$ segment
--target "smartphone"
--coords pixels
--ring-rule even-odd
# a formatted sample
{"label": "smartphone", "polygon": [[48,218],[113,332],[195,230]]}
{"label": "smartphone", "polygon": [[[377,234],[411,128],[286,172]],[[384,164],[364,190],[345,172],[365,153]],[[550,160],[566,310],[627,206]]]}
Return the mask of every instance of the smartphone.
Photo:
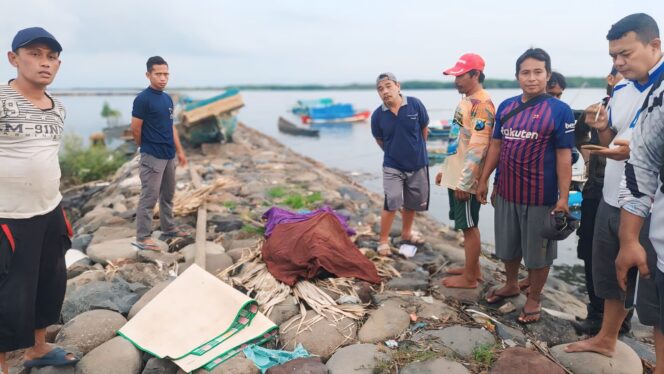
{"label": "smartphone", "polygon": [[628,270],[627,277],[627,285],[625,301],[624,306],[627,311],[633,309],[636,304],[637,300],[639,281],[639,273],[637,267],[634,267]]}

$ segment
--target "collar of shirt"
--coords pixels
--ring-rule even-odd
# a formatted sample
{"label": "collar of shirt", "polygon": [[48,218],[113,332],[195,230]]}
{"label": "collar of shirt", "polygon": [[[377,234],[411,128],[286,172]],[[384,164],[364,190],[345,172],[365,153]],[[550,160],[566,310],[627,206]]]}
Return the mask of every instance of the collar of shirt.
{"label": "collar of shirt", "polygon": [[[400,95],[402,98],[402,103],[400,107],[406,106],[407,104],[407,96],[400,94]],[[382,111],[388,111],[389,109],[384,103],[381,105]]]}

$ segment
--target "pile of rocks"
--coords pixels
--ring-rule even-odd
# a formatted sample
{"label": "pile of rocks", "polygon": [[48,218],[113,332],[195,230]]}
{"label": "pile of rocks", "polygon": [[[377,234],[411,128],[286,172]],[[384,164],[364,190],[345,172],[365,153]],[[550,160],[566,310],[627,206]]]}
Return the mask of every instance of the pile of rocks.
{"label": "pile of rocks", "polygon": [[[371,303],[370,311],[363,322],[349,319],[315,321],[317,313],[309,309],[303,317],[293,296],[275,307],[270,317],[280,328],[278,341],[268,344],[273,348],[293,349],[298,342],[318,358],[297,360],[273,369],[269,372],[392,373],[398,369],[402,373],[465,373],[474,372],[511,373],[530,372],[563,373],[563,369],[549,358],[554,358],[574,373],[597,372],[641,373],[640,357],[624,343],[619,344],[618,353],[611,359],[595,354],[565,354],[560,345],[579,339],[568,320],[585,317],[585,306],[580,295],[563,282],[551,277],[544,290],[543,306],[554,313],[544,313],[541,322],[524,327],[513,322],[526,299],[524,295],[508,300],[506,305],[486,305],[482,297],[487,288],[504,281],[502,266],[488,256],[481,257],[484,281],[477,290],[446,289],[440,283],[445,267],[463,264],[464,255],[455,233],[426,216],[420,216],[415,224],[427,239],[413,258],[395,258],[395,267],[401,274],[400,278],[385,279],[383,286],[371,288],[359,281],[356,288],[363,290],[362,298]],[[158,359],[141,352],[115,332],[163,289],[176,276],[194,262],[192,239],[161,242],[163,253],[137,251],[130,244],[135,234],[134,218],[140,187],[135,160],[124,165],[109,183],[77,187],[66,194],[65,203],[75,222],[73,248],[88,255],[69,266],[69,279],[62,315],[63,325],[49,327],[49,340],[74,352],[83,359],[74,367],[33,369],[31,373],[177,373],[178,369],[170,361]],[[377,247],[377,235],[381,205],[380,197],[369,192],[343,173],[325,168],[322,164],[292,152],[272,139],[241,125],[235,135],[236,143],[204,146],[201,150],[189,150],[190,165],[208,182],[220,177],[232,179],[234,183],[211,194],[208,206],[206,270],[216,275],[239,260],[244,252],[262,240],[259,224],[261,215],[272,205],[286,204],[289,195],[310,196],[318,193],[321,199],[311,199],[309,207],[328,205],[350,218],[350,225],[360,233],[354,238],[357,246],[369,252]],[[214,369],[212,373],[259,373],[252,362],[241,354]],[[188,171],[179,168],[177,172],[178,191],[187,188],[190,182]],[[180,225],[194,231],[196,215],[177,217]],[[13,372],[21,373],[19,352],[12,355]],[[398,219],[390,235],[396,243],[401,233]],[[652,347],[632,339],[631,344],[639,344],[647,355]],[[494,318],[488,319],[470,310],[482,311]],[[547,352],[547,347],[553,347],[548,358],[541,351]]]}

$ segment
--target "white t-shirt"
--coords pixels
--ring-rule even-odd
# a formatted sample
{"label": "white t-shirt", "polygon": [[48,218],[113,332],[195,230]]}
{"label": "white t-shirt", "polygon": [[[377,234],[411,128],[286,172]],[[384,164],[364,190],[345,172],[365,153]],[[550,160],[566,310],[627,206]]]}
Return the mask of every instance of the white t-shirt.
{"label": "white t-shirt", "polygon": [[53,102],[53,108],[44,110],[38,108],[8,85],[0,85],[0,218],[23,219],[48,213],[57,207],[62,198],[59,190],[61,173],[58,158],[58,152],[64,128],[65,110],[61,103],[50,96]]}
{"label": "white t-shirt", "polygon": [[[622,139],[631,140],[633,128],[639,123],[640,111],[656,77],[664,68],[664,57],[649,71],[650,77],[648,82],[643,85],[631,80],[623,80],[616,85],[608,107],[609,115],[609,124],[617,133],[614,139],[609,146],[610,148],[614,146],[615,140]],[[619,209],[619,203],[620,183],[624,173],[625,161],[618,161],[607,158],[605,171],[603,191],[603,199],[610,205]]]}

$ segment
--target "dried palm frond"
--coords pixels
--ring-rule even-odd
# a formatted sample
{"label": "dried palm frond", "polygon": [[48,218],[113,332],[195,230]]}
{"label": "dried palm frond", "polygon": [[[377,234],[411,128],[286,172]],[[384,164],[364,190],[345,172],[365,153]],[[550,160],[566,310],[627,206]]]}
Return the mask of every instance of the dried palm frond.
{"label": "dried palm frond", "polygon": [[388,278],[401,277],[400,273],[394,266],[395,261],[389,257],[381,256],[374,256],[369,259],[373,262],[377,270],[378,274],[381,278]]}
{"label": "dried palm frond", "polygon": [[225,177],[219,177],[209,184],[200,188],[196,188],[191,185],[183,191],[178,191],[175,195],[173,205],[173,214],[179,216],[193,214],[202,204],[208,200],[210,194],[221,188],[228,188],[233,186],[237,183],[233,179]]}
{"label": "dried palm frond", "polygon": [[304,302],[320,315],[331,320],[337,321],[343,317],[347,317],[355,320],[360,319],[366,314],[366,310],[364,306],[355,304],[343,304],[339,305],[331,297],[318,287],[309,281],[298,281],[293,288],[293,293],[297,299]]}

